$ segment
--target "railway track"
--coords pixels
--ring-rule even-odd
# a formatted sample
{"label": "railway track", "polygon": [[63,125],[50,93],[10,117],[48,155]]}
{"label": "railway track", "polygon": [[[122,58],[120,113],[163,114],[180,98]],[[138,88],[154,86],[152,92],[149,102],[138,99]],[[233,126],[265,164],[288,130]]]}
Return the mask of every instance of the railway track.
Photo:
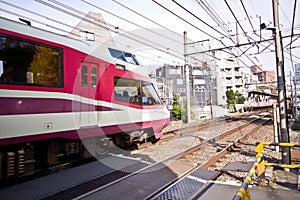
{"label": "railway track", "polygon": [[[165,131],[163,136],[157,143],[161,143],[169,141],[176,138],[190,136],[194,135],[195,137],[200,132],[207,131],[212,127],[217,130],[221,133],[222,131],[226,129],[224,124],[233,123],[234,123],[233,126],[239,126],[239,120],[243,121],[245,120],[249,120],[248,117],[252,115],[258,114],[261,112],[255,112],[251,113],[246,113],[233,116],[224,117],[216,119],[208,120],[202,122],[198,122],[181,126],[180,128]],[[153,144],[151,143],[144,143],[137,146],[138,150],[139,149],[151,146]]]}
{"label": "railway track", "polygon": [[[123,199],[122,194],[126,194],[126,198],[130,199],[134,198],[143,199],[153,198],[166,188],[177,182],[181,178],[187,175],[196,169],[207,169],[215,164],[220,158],[229,153],[231,148],[238,143],[239,140],[250,134],[254,133],[270,119],[268,119],[257,117],[221,134],[216,135],[209,138],[203,138],[203,141],[199,141],[198,144],[158,162],[150,162],[136,158],[123,156],[123,158],[131,159],[133,162],[127,166],[111,171],[106,174],[88,179],[80,183],[56,192],[50,193],[38,199],[97,199],[100,195],[102,199]],[[199,158],[196,163],[192,158],[203,153],[204,152],[211,157],[204,162],[199,163]]]}
{"label": "railway track", "polygon": [[[157,145],[167,142],[176,138],[189,137],[198,137],[203,142],[202,136],[198,136],[199,134],[203,135],[203,132],[208,131],[212,127],[216,128],[221,131],[225,129],[225,125],[235,123],[231,126],[236,126],[239,124],[239,120],[244,120],[253,113],[245,113],[245,114],[229,117],[210,120],[207,120],[203,122],[185,125],[180,128],[175,130],[171,130],[164,132],[164,136],[157,142],[156,141]],[[67,160],[58,164],[50,166],[51,167],[37,170],[36,169],[33,173],[18,177],[18,179],[12,179],[5,182],[0,182],[0,187],[2,188],[6,187],[20,183],[31,180],[47,175],[71,168],[86,164],[87,163],[95,161],[95,158],[88,158],[86,159],[77,159]],[[138,146],[133,146],[126,149],[122,149],[120,153],[126,154],[134,149],[141,149],[153,146],[154,143],[148,142],[142,144]],[[120,149],[116,146],[117,151]]]}
{"label": "railway track", "polygon": [[[270,119],[258,119],[250,122],[249,126],[245,125],[238,127],[227,132],[219,136],[217,136],[205,141],[210,144],[205,147],[207,148],[202,148],[202,150],[209,151],[210,156],[209,159],[201,163],[190,158],[190,156],[196,154],[203,153],[203,151],[197,150],[198,151],[193,151],[185,157],[192,162],[198,163],[198,166],[194,169],[192,173],[189,173],[181,179],[175,182],[160,192],[150,197],[155,200],[176,197],[178,199],[184,198],[185,199],[198,199],[212,186],[214,182],[220,183],[220,181],[215,181],[216,178],[225,172],[226,175],[228,169],[231,170],[246,173],[239,177],[234,177],[239,179],[242,181],[252,166],[254,162],[244,162],[230,163],[231,159],[226,158],[230,158],[232,153],[238,151],[237,149],[241,141],[248,137],[249,137],[258,132],[260,128],[272,120]],[[231,134],[241,127],[247,128],[243,134]],[[219,145],[215,145],[221,142],[225,146],[221,150],[217,150],[211,147]],[[221,159],[222,161],[221,166],[218,164]],[[255,126],[249,127],[255,122]],[[203,158],[196,159],[203,161]],[[229,166],[226,170],[226,166]],[[230,138],[228,141],[228,136]],[[233,166],[236,164],[238,166]]]}

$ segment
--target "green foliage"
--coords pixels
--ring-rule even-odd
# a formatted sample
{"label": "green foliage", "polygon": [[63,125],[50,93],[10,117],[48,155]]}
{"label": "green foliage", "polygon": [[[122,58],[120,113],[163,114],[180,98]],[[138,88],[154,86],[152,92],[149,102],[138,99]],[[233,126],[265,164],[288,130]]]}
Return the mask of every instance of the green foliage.
{"label": "green foliage", "polygon": [[187,116],[186,116],[187,114],[186,109],[178,102],[179,98],[179,96],[174,93],[173,92],[173,97],[174,101],[173,106],[171,112],[172,116],[172,120],[183,120],[181,121],[186,122],[187,120]]}
{"label": "green foliage", "polygon": [[237,111],[236,106],[236,104],[243,104],[245,100],[244,96],[237,91],[235,92],[231,89],[226,91],[227,105],[228,110],[230,108],[234,108],[235,113]]}
{"label": "green foliage", "polygon": [[175,116],[177,116],[181,115],[181,113],[182,107],[179,105],[173,105],[172,112]]}
{"label": "green foliage", "polygon": [[186,110],[185,108],[178,104],[177,105],[173,105],[172,112],[172,120],[183,120],[181,121],[185,122],[187,121]]}

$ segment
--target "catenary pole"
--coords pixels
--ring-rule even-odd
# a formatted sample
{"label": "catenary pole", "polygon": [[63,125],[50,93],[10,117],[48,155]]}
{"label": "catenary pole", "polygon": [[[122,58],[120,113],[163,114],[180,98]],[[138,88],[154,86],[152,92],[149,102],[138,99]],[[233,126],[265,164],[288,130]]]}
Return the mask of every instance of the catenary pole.
{"label": "catenary pole", "polygon": [[190,89],[189,76],[190,78],[189,70],[189,66],[187,60],[187,33],[188,32],[184,31],[184,60],[185,70],[186,86],[186,103],[187,123],[190,123],[191,121],[191,114],[190,97]]}
{"label": "catenary pole", "polygon": [[[273,31],[275,43],[276,53],[276,64],[278,88],[278,97],[280,124],[279,122],[280,128],[281,142],[285,143],[289,143],[290,142],[289,135],[289,130],[287,124],[287,117],[286,113],[287,108],[286,97],[285,76],[284,72],[284,68],[283,51],[282,46],[281,33],[280,29],[278,8],[279,0],[272,0],[273,10],[273,15],[274,27]],[[290,164],[290,148],[288,147],[282,147],[282,163],[285,164]]]}

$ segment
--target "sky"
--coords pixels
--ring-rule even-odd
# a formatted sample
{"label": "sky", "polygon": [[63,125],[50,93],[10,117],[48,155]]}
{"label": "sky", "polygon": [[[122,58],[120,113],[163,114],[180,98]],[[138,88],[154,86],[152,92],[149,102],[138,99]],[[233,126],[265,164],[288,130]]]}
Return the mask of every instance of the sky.
{"label": "sky", "polygon": [[[140,33],[149,42],[153,42],[150,47],[138,48],[136,54],[145,55],[146,51],[148,56],[141,58],[145,64],[150,64],[154,61],[161,64],[169,62],[171,64],[183,62],[183,32],[186,31],[190,42],[195,41],[203,41],[193,44],[189,44],[189,53],[218,48],[224,48],[227,53],[226,54],[231,57],[240,55],[239,64],[247,69],[254,64],[261,64],[265,70],[276,70],[275,54],[274,49],[275,49],[274,42],[252,43],[256,41],[273,38],[271,30],[263,30],[260,32],[260,24],[264,23],[270,28],[274,27],[273,22],[272,0],[137,0],[62,0],[58,1],[54,0],[0,0],[0,15],[6,18],[18,21],[18,18],[24,18],[31,21],[33,26],[42,28],[62,34],[66,34],[72,30],[79,22],[82,17],[90,11],[101,13],[105,21],[113,27],[118,27],[118,31],[125,33]],[[279,0],[279,20],[282,36],[290,36],[291,30],[293,15],[294,0]],[[294,64],[300,63],[300,37],[293,37],[294,42],[290,45],[291,38],[287,37],[283,40],[284,52],[285,73],[293,72],[289,51],[292,46],[292,59]],[[300,14],[296,15],[294,25],[294,34],[300,34]],[[130,48],[134,42],[127,41],[123,44],[119,41],[123,48]],[[253,45],[242,46],[238,48],[226,48],[224,47],[234,46],[238,43],[240,44],[249,43]],[[300,4],[298,0],[296,8],[296,13],[300,13]],[[219,24],[210,17],[212,13],[217,17]],[[119,34],[111,33],[113,37],[118,37]],[[206,12],[203,8],[209,8],[210,12]],[[159,45],[159,48],[154,49],[151,47]],[[161,34],[154,36],[153,32]],[[156,50],[161,48],[164,52]],[[174,58],[173,54],[177,54]],[[238,20],[239,24],[235,21]]]}

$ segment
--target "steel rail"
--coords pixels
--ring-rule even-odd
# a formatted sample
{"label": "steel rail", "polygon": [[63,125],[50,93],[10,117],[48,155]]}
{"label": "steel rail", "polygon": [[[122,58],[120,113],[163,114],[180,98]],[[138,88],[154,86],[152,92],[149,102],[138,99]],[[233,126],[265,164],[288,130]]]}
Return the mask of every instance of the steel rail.
{"label": "steel rail", "polygon": [[[120,178],[98,188],[90,191],[75,198],[73,199],[77,200],[85,198],[102,190],[127,179],[131,177],[150,170],[152,168],[156,168],[162,166],[167,166],[166,163],[178,161],[182,158],[198,150],[204,145],[212,141],[212,140],[216,140],[229,135],[241,129],[261,119],[257,118],[250,121],[223,133],[204,141],[200,142],[200,143],[181,152],[167,158],[159,162],[151,164],[134,172]],[[149,198],[150,197],[156,194],[172,184],[178,180],[192,171],[199,166],[194,166],[194,167],[184,173],[180,174],[176,179],[169,183],[165,185],[157,191],[155,191],[155,193],[149,195]]]}
{"label": "steel rail", "polygon": [[219,160],[223,157],[228,153],[230,152],[233,147],[238,145],[240,140],[241,140],[257,132],[264,124],[268,123],[271,119],[264,121],[256,127],[252,129],[251,130],[240,137],[238,138],[234,141],[227,145],[223,150],[219,152],[213,157],[206,161],[205,163],[201,164],[200,168],[205,169],[207,169],[213,165]]}

